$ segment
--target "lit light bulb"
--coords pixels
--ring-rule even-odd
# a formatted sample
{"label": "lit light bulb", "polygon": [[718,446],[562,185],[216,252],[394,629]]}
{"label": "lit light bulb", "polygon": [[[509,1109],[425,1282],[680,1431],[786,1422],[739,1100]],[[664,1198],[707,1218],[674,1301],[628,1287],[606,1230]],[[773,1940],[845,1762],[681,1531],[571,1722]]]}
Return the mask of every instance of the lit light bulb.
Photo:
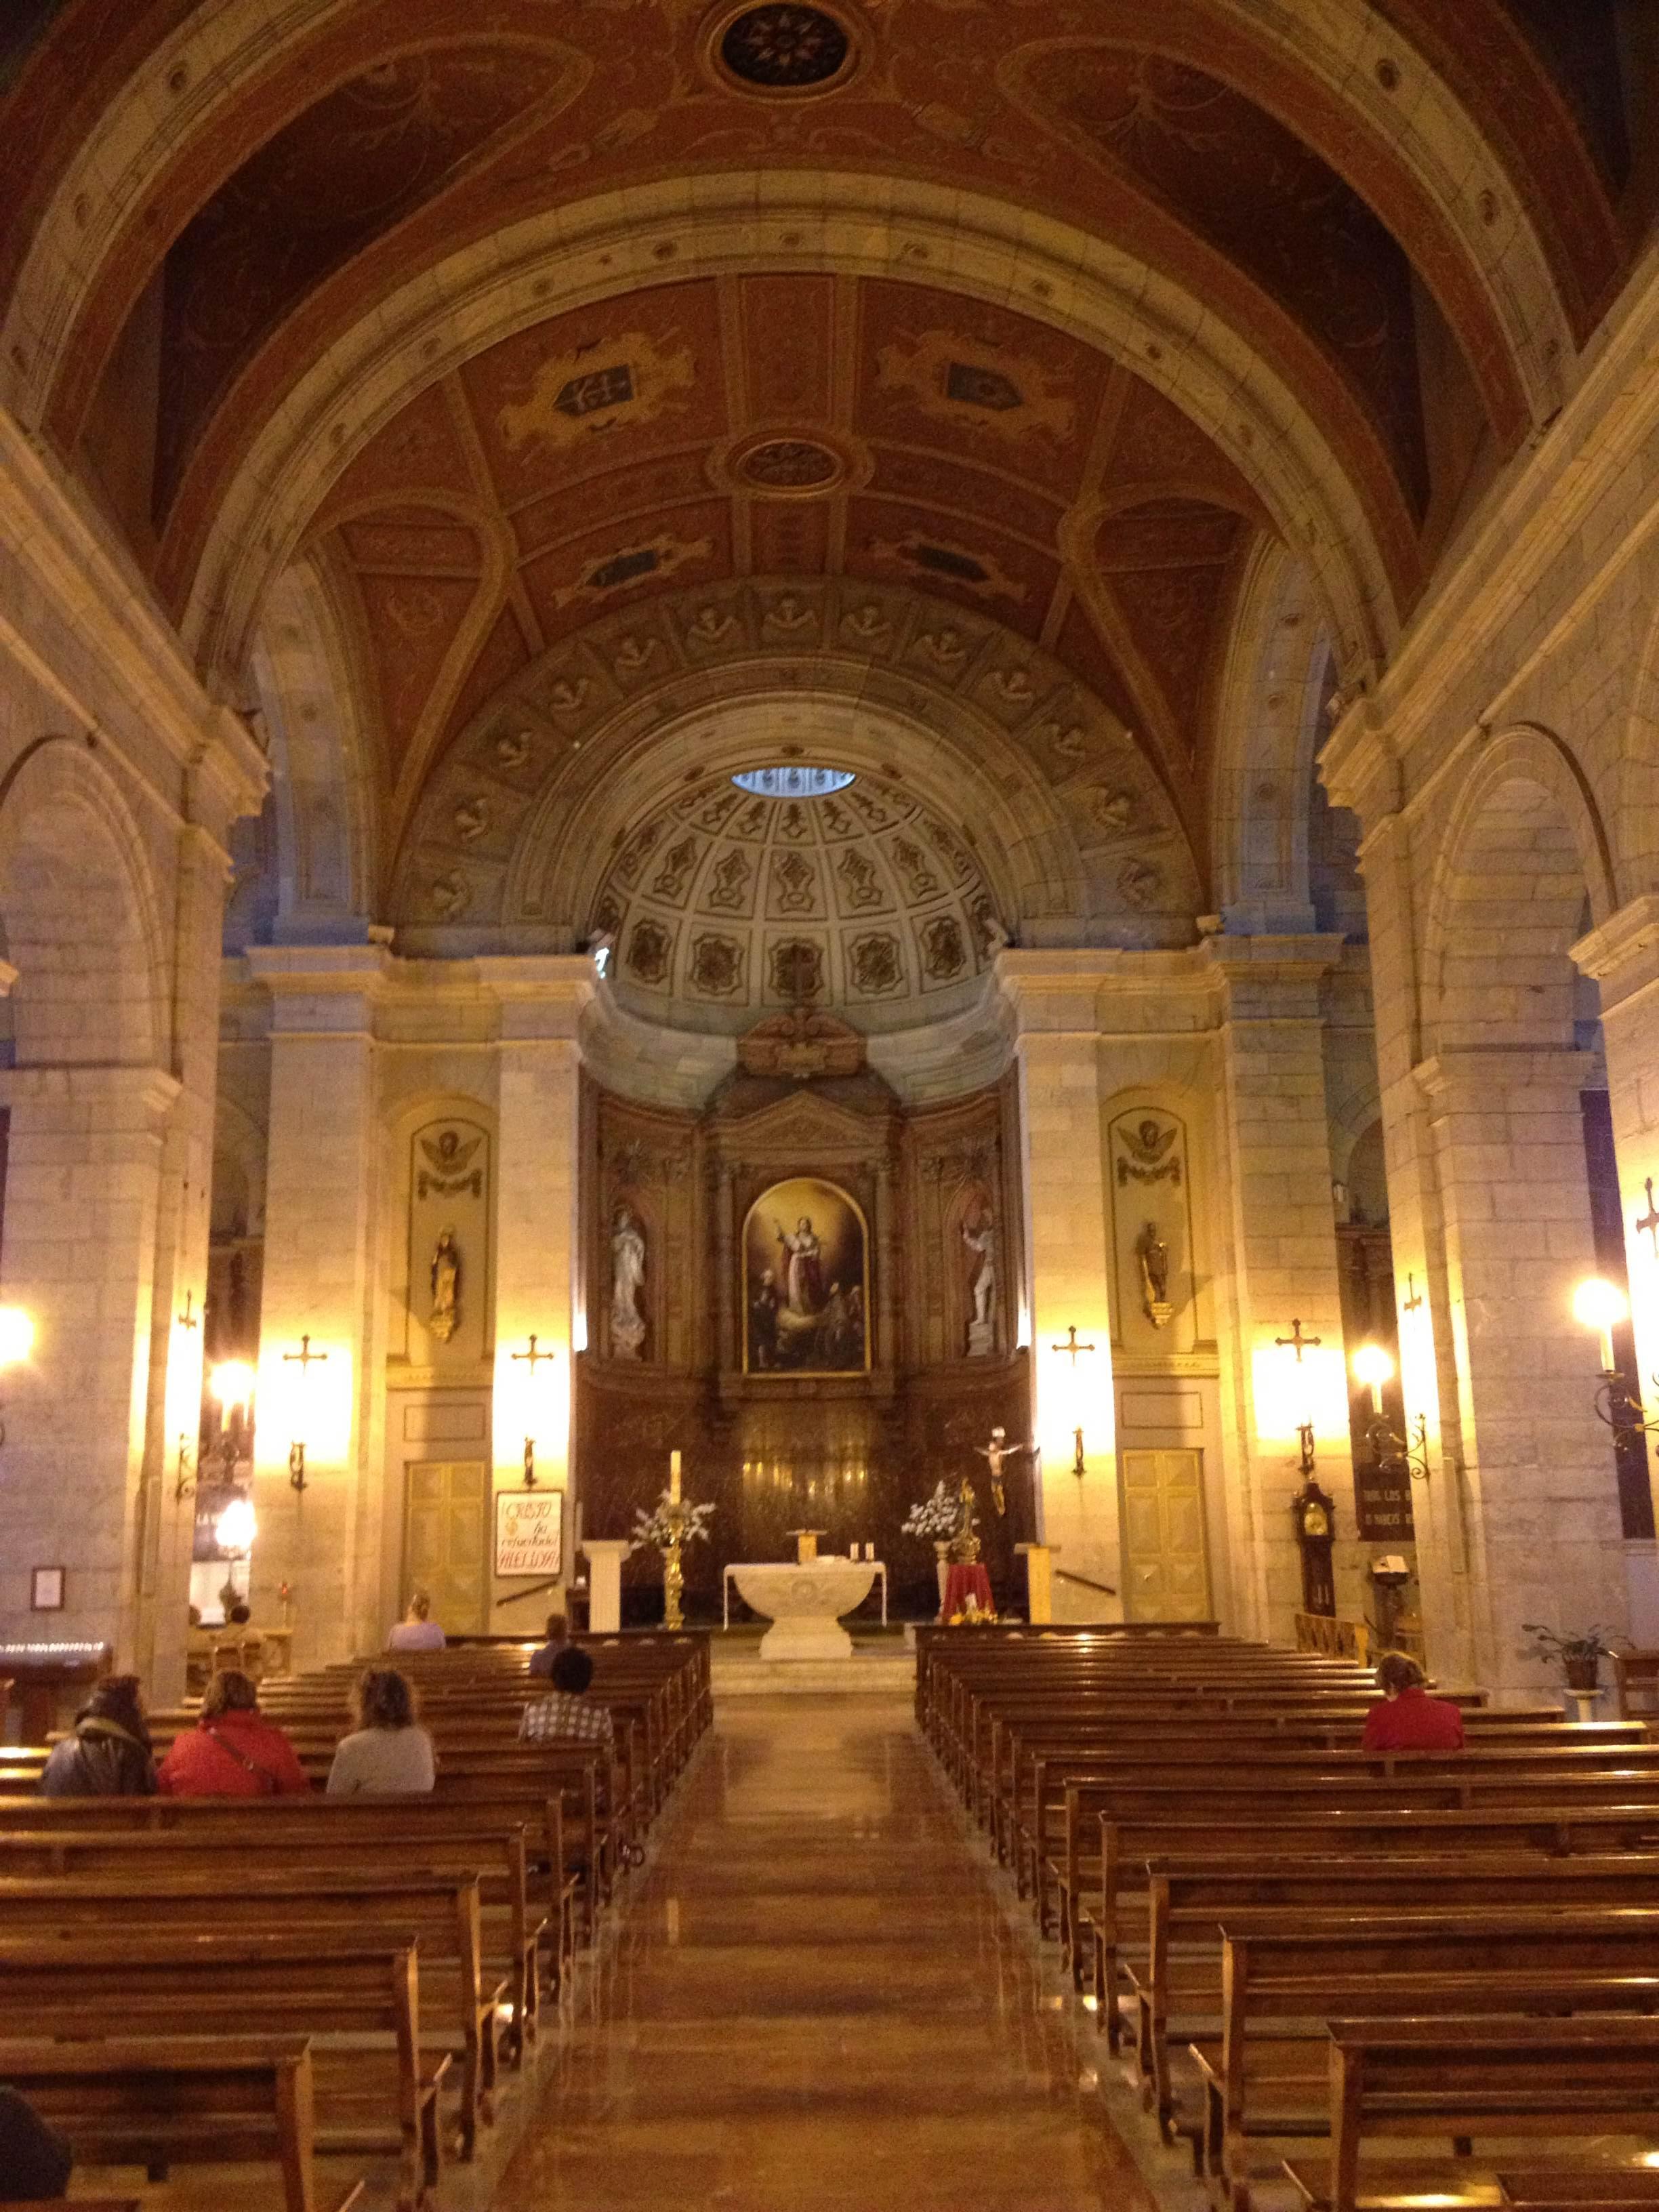
{"label": "lit light bulb", "polygon": [[1381,1345],[1368,1343],[1358,1347],[1351,1362],[1355,1378],[1370,1390],[1374,1413],[1380,1414],[1382,1409],[1382,1389],[1393,1377],[1395,1370],[1393,1358]]}
{"label": "lit light bulb", "polygon": [[0,1307],[0,1367],[15,1364],[27,1358],[34,1341],[34,1325],[29,1315],[19,1307]]}
{"label": "lit light bulb", "polygon": [[1580,1325],[1600,1333],[1603,1371],[1610,1376],[1617,1371],[1612,1334],[1613,1328],[1629,1316],[1628,1297],[1615,1285],[1601,1278],[1589,1278],[1580,1283],[1573,1294],[1572,1312]]}
{"label": "lit light bulb", "polygon": [[225,1553],[240,1556],[250,1553],[258,1533],[258,1524],[252,1504],[245,1497],[236,1497],[229,1502],[216,1521],[214,1533],[216,1547]]}
{"label": "lit light bulb", "polygon": [[246,1412],[251,1402],[256,1375],[253,1367],[244,1360],[228,1360],[213,1367],[210,1379],[209,1389],[224,1413],[239,1406]]}

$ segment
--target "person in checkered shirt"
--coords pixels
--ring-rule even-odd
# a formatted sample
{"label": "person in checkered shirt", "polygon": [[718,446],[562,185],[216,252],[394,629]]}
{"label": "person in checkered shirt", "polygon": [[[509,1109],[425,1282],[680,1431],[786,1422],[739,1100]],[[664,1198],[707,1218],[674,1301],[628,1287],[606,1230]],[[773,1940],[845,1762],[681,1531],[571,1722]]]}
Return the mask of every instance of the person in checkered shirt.
{"label": "person in checkered shirt", "polygon": [[556,1740],[601,1744],[608,1750],[614,1750],[614,1724],[609,1709],[585,1695],[592,1680],[593,1664],[587,1653],[578,1646],[568,1645],[557,1651],[550,1673],[554,1693],[527,1705],[521,1714],[520,1739],[532,1741]]}

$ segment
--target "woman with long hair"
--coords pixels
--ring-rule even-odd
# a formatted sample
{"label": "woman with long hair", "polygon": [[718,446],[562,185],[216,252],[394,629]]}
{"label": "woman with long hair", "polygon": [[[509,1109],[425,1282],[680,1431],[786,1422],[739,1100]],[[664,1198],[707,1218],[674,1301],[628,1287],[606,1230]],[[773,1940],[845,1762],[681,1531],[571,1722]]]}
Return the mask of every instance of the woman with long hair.
{"label": "woman with long hair", "polygon": [[360,1678],[354,1690],[355,1729],[337,1746],[325,1788],[331,1795],[392,1795],[430,1794],[435,1784],[435,1758],[431,1736],[419,1723],[414,1693],[407,1679],[396,1669],[369,1668]]}

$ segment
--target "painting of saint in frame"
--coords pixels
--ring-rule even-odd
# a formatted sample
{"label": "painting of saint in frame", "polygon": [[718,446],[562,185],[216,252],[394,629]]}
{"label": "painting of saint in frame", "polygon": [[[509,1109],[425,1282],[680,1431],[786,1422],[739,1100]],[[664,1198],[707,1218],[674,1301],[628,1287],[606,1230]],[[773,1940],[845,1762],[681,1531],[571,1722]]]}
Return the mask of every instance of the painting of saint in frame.
{"label": "painting of saint in frame", "polygon": [[773,1185],[754,1202],[745,1221],[742,1244],[745,1372],[751,1374],[849,1375],[866,1372],[870,1365],[868,1234],[865,1217],[854,1200],[839,1187],[815,1176],[795,1176]]}

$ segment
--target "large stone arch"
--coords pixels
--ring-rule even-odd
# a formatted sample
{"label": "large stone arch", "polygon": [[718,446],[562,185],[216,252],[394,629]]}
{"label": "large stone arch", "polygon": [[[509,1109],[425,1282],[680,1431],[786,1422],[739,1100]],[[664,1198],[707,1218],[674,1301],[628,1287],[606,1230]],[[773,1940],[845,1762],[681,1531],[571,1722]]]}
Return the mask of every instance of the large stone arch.
{"label": "large stone arch", "polygon": [[1211,784],[1212,866],[1218,903],[1230,929],[1295,934],[1315,927],[1309,868],[1309,813],[1315,758],[1322,734],[1321,711],[1332,647],[1312,574],[1284,545],[1264,540],[1257,546],[1242,587],[1222,678],[1216,756]]}
{"label": "large stone arch", "polygon": [[148,856],[126,802],[84,739],[47,736],[26,750],[0,787],[0,921],[16,977],[10,992],[17,1061],[21,1065],[161,1066],[172,1059],[164,933]]}
{"label": "large stone arch", "polygon": [[1564,1048],[1572,1044],[1576,971],[1568,950],[1580,935],[1586,896],[1595,923],[1605,921],[1618,902],[1611,842],[1583,771],[1564,741],[1539,725],[1517,725],[1491,740],[1458,795],[1431,866],[1424,963],[1425,1027],[1433,1051],[1481,1047]]}
{"label": "large stone arch", "polygon": [[663,801],[687,776],[760,764],[784,746],[833,750],[838,764],[899,777],[945,819],[967,829],[1006,927],[1029,942],[1164,944],[1190,941],[1198,878],[1168,794],[1117,719],[1050,656],[994,623],[911,592],[846,581],[740,581],[674,594],[601,621],[546,655],[471,720],[434,770],[396,867],[389,915],[410,950],[466,951],[502,944],[566,950],[586,925],[592,895],[626,825]]}
{"label": "large stone arch", "polygon": [[301,560],[283,572],[267,598],[252,653],[251,674],[262,714],[272,778],[277,880],[274,929],[277,938],[318,941],[360,939],[374,905],[380,874],[376,781],[369,762],[367,722],[358,696],[354,664],[323,580],[310,561]]}
{"label": "large stone arch", "polygon": [[294,554],[321,498],[362,448],[412,397],[484,348],[552,315],[661,279],[665,260],[685,279],[731,269],[828,270],[849,276],[943,276],[965,296],[1017,307],[1119,359],[1196,422],[1244,474],[1279,531],[1313,568],[1344,672],[1354,679],[1379,665],[1399,630],[1394,575],[1417,557],[1350,480],[1320,422],[1239,334],[1220,325],[1202,299],[1136,258],[1056,222],[1034,228],[1027,213],[1003,201],[884,178],[761,172],[738,178],[658,181],[519,224],[483,247],[469,247],[377,304],[374,313],[318,355],[277,415],[260,428],[228,483],[191,571],[162,580],[182,604],[181,629],[203,666],[233,676],[243,662],[270,580]]}

